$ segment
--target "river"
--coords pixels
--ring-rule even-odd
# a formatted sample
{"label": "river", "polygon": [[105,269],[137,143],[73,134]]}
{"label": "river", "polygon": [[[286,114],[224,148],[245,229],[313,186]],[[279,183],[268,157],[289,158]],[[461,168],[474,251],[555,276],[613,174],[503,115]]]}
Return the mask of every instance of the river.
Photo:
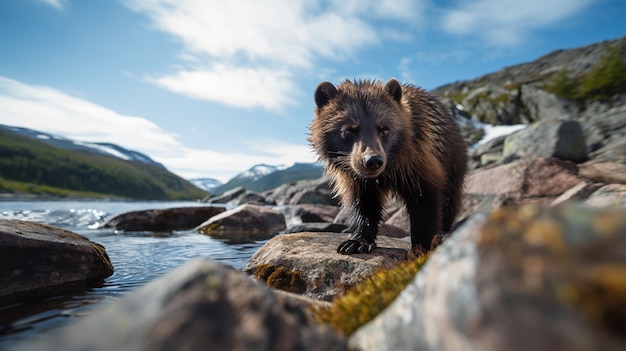
{"label": "river", "polygon": [[137,210],[207,205],[195,202],[130,202],[108,201],[12,201],[2,200],[0,204],[0,219],[16,219],[48,224],[70,230],[104,246],[115,269],[115,273],[100,285],[87,290],[66,294],[0,307],[0,350],[27,338],[42,337],[75,319],[90,313],[93,308],[117,299],[165,273],[179,266],[190,259],[199,257],[212,259],[239,269],[244,265],[252,255],[265,241],[242,244],[229,244],[223,241],[189,231],[179,231],[171,233],[138,232],[132,233],[116,231],[111,229],[97,229],[110,217],[120,213]]}

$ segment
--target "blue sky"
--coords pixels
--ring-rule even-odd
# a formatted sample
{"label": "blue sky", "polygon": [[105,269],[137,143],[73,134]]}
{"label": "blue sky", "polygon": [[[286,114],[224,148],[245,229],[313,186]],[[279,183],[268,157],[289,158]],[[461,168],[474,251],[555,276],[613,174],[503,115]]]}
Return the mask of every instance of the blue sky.
{"label": "blue sky", "polygon": [[324,79],[336,83],[346,78],[368,78],[384,80],[392,77],[430,89],[459,80],[472,79],[508,66],[529,61],[556,49],[571,48],[626,35],[626,0],[465,0],[461,1],[401,0],[254,1],[250,0],[0,0],[0,124],[26,127],[84,141],[112,142],[127,148],[143,152],[183,177],[213,177],[224,181],[257,163],[280,164],[315,161],[306,140],[314,109],[313,90]]}

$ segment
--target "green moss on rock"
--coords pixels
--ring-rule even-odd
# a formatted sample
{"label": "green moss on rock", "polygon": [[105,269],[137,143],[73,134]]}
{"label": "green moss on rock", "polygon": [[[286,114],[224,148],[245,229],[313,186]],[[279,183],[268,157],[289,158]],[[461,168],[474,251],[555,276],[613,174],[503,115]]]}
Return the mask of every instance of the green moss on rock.
{"label": "green moss on rock", "polygon": [[360,327],[370,321],[386,308],[401,292],[411,282],[415,275],[427,260],[430,255],[423,255],[417,258],[401,263],[392,268],[379,270],[347,291],[346,294],[335,299],[329,308],[314,308],[314,313],[318,321],[329,325],[344,335],[350,335]]}

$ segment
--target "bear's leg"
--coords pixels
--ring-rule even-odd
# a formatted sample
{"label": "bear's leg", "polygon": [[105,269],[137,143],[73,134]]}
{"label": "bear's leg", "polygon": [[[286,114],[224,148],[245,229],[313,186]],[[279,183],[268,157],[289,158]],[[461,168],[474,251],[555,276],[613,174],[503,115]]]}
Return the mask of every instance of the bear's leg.
{"label": "bear's leg", "polygon": [[362,191],[351,204],[344,204],[352,208],[355,226],[355,230],[348,240],[341,243],[337,248],[337,252],[343,254],[367,253],[373,250],[376,246],[375,241],[382,212],[383,200],[382,192],[377,188],[376,184],[364,184]]}
{"label": "bear's leg", "polygon": [[441,197],[429,192],[425,192],[418,196],[406,197],[405,202],[410,219],[411,241],[411,250],[413,254],[417,255],[428,252],[430,250],[433,239],[440,232],[442,214],[441,211]]}

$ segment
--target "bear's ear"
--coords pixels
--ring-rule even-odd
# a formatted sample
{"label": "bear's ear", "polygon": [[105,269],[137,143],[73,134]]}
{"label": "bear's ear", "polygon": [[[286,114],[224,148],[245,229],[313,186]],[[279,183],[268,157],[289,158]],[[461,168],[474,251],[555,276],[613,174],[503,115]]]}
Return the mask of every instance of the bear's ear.
{"label": "bear's ear", "polygon": [[390,78],[387,82],[384,87],[384,89],[385,93],[389,94],[395,101],[400,102],[400,101],[402,97],[402,88],[400,84],[395,78]]}
{"label": "bear's ear", "polygon": [[324,106],[337,95],[337,89],[332,83],[328,82],[320,83],[316,89],[314,96],[316,104],[320,109]]}

